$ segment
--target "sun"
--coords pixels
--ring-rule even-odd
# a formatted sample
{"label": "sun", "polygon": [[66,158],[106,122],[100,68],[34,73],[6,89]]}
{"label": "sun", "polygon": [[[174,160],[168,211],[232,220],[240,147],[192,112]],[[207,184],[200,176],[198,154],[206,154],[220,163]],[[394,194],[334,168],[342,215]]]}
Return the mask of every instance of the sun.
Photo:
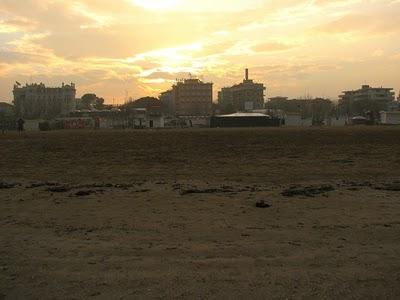
{"label": "sun", "polygon": [[130,0],[136,5],[138,5],[150,10],[171,10],[176,9],[179,5],[181,1],[182,0]]}

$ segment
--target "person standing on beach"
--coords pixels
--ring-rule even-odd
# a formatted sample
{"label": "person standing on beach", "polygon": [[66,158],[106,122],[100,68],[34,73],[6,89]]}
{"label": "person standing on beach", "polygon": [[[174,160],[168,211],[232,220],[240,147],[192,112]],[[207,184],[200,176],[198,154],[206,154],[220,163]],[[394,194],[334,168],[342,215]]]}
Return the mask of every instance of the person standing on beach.
{"label": "person standing on beach", "polygon": [[24,131],[24,125],[25,121],[21,118],[19,120],[18,118],[17,124],[18,132],[21,133]]}
{"label": "person standing on beach", "polygon": [[1,110],[0,112],[0,128],[2,133],[4,134],[6,129],[7,124],[6,123],[6,119],[5,115]]}
{"label": "person standing on beach", "polygon": [[95,128],[96,130],[100,129],[100,116],[99,118],[98,116],[94,118],[95,124]]}

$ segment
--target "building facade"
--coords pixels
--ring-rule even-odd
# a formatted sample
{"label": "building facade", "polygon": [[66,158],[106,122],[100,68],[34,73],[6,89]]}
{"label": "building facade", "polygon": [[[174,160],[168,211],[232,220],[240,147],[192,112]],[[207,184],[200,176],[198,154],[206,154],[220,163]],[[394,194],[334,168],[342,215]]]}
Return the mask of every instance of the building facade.
{"label": "building facade", "polygon": [[0,117],[10,117],[14,115],[14,109],[13,105],[10,104],[5,102],[0,102]]}
{"label": "building facade", "polygon": [[384,87],[376,88],[371,87],[368,85],[363,85],[360,89],[352,91],[344,91],[342,95],[339,96],[339,108],[342,113],[351,116],[360,115],[364,114],[368,111],[372,111],[377,113],[382,110],[387,110],[389,104],[395,100],[395,94],[392,88],[382,88]]}
{"label": "building facade", "polygon": [[386,125],[400,125],[400,111],[383,111],[381,112],[380,113],[380,120],[381,124]]}
{"label": "building facade", "polygon": [[222,110],[229,111],[247,111],[256,110],[264,108],[264,93],[266,89],[262,83],[255,83],[253,80],[249,79],[249,72],[246,68],[245,74],[245,78],[242,83],[229,87],[223,88],[218,94],[218,102]]}
{"label": "building facade", "polygon": [[213,89],[213,83],[205,83],[198,79],[185,79],[180,81],[179,81],[168,91],[161,94],[160,99],[167,110],[169,115],[178,117],[183,116],[210,116],[212,113]]}
{"label": "building facade", "polygon": [[175,116],[175,108],[174,103],[173,90],[171,89],[160,94],[159,98],[162,104],[162,108],[163,112],[166,116],[172,117]]}
{"label": "building facade", "polygon": [[387,111],[399,111],[400,109],[400,102],[398,99],[397,101],[393,101],[389,103],[388,103],[387,107]]}
{"label": "building facade", "polygon": [[75,101],[76,91],[75,86],[72,82],[70,85],[64,85],[64,82],[61,87],[51,88],[53,87],[47,87],[42,83],[38,84],[26,84],[24,87],[19,84],[14,85],[14,91],[13,89],[15,112],[18,117],[28,119],[49,119],[61,116],[65,116],[76,109],[76,99]]}

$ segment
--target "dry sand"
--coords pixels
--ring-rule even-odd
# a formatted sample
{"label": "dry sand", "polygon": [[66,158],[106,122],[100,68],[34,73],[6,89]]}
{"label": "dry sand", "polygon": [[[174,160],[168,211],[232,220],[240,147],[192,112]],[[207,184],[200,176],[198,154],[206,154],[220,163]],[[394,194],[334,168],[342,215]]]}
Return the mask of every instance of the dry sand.
{"label": "dry sand", "polygon": [[[256,129],[156,131],[70,131],[0,135],[0,299],[176,299],[288,299],[292,298],[369,299],[400,299],[400,128],[360,128],[333,129]],[[256,201],[264,201],[266,208],[256,208]]]}

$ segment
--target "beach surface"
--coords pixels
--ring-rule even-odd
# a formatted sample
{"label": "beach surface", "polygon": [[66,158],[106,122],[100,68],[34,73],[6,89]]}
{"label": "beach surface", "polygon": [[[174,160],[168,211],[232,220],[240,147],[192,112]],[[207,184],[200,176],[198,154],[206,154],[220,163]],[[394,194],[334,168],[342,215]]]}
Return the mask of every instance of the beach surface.
{"label": "beach surface", "polygon": [[306,128],[164,130],[144,131],[70,131],[7,133],[0,136],[0,299],[288,299],[399,299],[400,292],[400,128],[384,127],[355,127],[351,128]]}

